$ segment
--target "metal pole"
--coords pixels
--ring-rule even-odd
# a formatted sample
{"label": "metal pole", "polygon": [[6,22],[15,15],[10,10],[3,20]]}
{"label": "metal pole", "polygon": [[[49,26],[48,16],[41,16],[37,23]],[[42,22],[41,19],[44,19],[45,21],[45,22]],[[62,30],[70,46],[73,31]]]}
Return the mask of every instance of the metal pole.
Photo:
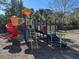
{"label": "metal pole", "polygon": [[54,20],[54,33],[56,36],[56,17]]}
{"label": "metal pole", "polygon": [[37,28],[38,24],[37,26],[37,21],[38,20],[34,19],[34,30],[35,36],[36,44],[36,48],[38,48],[38,41],[36,33]]}
{"label": "metal pole", "polygon": [[28,31],[27,27],[26,22],[27,17],[25,15],[24,18],[24,24],[25,22],[24,27],[23,33],[24,31],[24,39],[26,44],[27,44],[28,36]]}
{"label": "metal pole", "polygon": [[47,33],[45,34],[48,34],[48,19],[46,19],[46,23]]}
{"label": "metal pole", "polygon": [[[43,19],[40,19],[40,32],[41,30],[41,20]],[[41,37],[41,32],[40,34],[40,39]]]}
{"label": "metal pole", "polygon": [[52,26],[51,22],[52,22],[50,18],[50,34],[52,34]]}
{"label": "metal pole", "polygon": [[51,37],[51,43],[50,43],[52,46],[52,26],[51,22],[52,23],[50,18],[50,33],[49,33]]}

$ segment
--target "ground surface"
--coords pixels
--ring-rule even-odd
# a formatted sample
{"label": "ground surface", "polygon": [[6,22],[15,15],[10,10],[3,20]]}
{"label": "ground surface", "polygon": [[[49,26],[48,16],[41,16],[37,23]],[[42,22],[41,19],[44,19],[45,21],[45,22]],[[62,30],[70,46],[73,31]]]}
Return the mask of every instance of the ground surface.
{"label": "ground surface", "polygon": [[10,50],[13,50],[11,48],[9,49],[2,49],[6,46],[10,44],[5,43],[6,41],[7,40],[3,37],[4,35],[2,37],[2,33],[0,36],[0,59],[79,59],[79,30],[71,30],[73,31],[68,31],[65,36],[66,39],[65,40],[68,45],[68,48],[51,48],[45,44],[43,43],[39,43],[41,44],[38,49],[34,49],[33,52],[28,54],[29,53],[25,54],[24,53],[25,49],[29,48],[24,45],[21,46],[17,48],[16,46],[15,49],[16,50],[19,52],[15,53],[10,53]]}

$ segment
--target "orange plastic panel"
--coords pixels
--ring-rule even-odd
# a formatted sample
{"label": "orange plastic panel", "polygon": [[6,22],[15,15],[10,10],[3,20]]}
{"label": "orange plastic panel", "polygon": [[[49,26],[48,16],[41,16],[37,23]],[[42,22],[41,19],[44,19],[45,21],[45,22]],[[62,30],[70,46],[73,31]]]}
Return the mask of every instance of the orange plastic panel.
{"label": "orange plastic panel", "polygon": [[31,10],[25,9],[25,11],[24,9],[22,13],[26,15],[28,15],[32,14],[32,11]]}
{"label": "orange plastic panel", "polygon": [[18,17],[17,16],[13,16],[11,17],[11,21],[13,25],[13,26],[17,26],[19,24],[18,21]]}

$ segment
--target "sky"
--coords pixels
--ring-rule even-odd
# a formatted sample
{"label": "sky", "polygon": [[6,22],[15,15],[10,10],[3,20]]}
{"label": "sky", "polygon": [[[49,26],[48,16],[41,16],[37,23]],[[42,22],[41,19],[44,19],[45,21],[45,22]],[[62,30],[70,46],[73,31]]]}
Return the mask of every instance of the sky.
{"label": "sky", "polygon": [[[45,9],[49,8],[49,2],[50,0],[24,0],[23,1],[24,6],[28,8],[32,8],[36,10],[39,9]],[[79,7],[79,0],[70,0],[70,2],[68,4],[71,6],[68,6],[68,8],[72,8],[71,7],[72,3],[74,6],[76,3],[77,6],[75,7]],[[55,9],[56,9],[55,3],[53,3],[52,7]],[[1,11],[0,14],[5,13]],[[52,0],[50,1],[55,1],[57,0]],[[59,8],[59,5],[56,7]],[[61,0],[58,0],[59,1]],[[74,1],[75,1],[75,2],[74,3]],[[55,7],[53,7],[53,6],[54,6]],[[59,9],[58,8],[58,10],[59,10]],[[71,5],[70,5],[70,4],[71,4]]]}
{"label": "sky", "polygon": [[[49,8],[48,4],[49,6],[49,2],[50,0],[27,0],[23,0],[24,6],[29,7],[27,8],[32,8],[36,9],[45,8],[43,9],[48,8]],[[79,6],[79,0],[68,0],[70,1],[69,4],[73,5],[71,4],[76,5],[77,5],[78,8]],[[55,1],[57,0],[52,0],[50,1]],[[54,8],[56,8],[55,5]],[[61,0],[59,0],[59,1],[60,1]],[[74,3],[74,1],[75,1],[75,2]],[[53,2],[53,4],[54,4],[54,3]],[[71,7],[71,6],[70,5],[70,7]],[[57,6],[57,8],[58,8],[58,7]]]}
{"label": "sky", "polygon": [[23,0],[24,4],[24,6],[28,7],[29,8],[39,9],[42,8],[48,8],[48,0]]}

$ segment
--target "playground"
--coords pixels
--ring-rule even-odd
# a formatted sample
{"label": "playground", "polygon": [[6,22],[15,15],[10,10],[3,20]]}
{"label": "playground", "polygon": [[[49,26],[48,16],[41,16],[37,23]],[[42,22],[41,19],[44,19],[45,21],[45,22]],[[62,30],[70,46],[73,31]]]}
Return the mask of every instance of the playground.
{"label": "playground", "polygon": [[[1,0],[0,3],[1,7],[0,8],[2,14],[0,14],[0,59],[79,59],[79,27],[79,9],[79,3],[78,5],[79,0],[78,1],[74,0],[73,1],[69,0],[56,0],[45,2],[48,6],[47,7],[44,3],[44,1],[38,1],[43,4],[45,5],[43,7],[43,5],[41,6],[37,1],[33,1],[32,0],[28,3],[25,3],[28,1],[22,0],[11,0],[5,1],[7,0]],[[36,2],[36,5],[39,7],[35,7],[35,4],[35,3]],[[33,2],[34,4],[32,4]],[[29,4],[31,5],[28,5]]]}
{"label": "playground", "polygon": [[41,45],[39,45],[39,49],[34,49],[32,53],[30,53],[24,54],[25,48],[26,50],[26,45],[21,46],[19,47],[23,50],[18,53],[16,53],[12,54],[8,52],[9,50],[10,49],[3,50],[2,48],[6,46],[7,45],[9,45],[9,43],[5,43],[6,40],[3,40],[4,36],[4,34],[0,34],[0,59],[76,59],[74,58],[78,59],[79,53],[79,40],[78,42],[79,36],[78,38],[79,34],[79,30],[71,30],[67,32],[65,37],[66,39],[66,43],[67,41],[68,47],[66,48],[52,48],[49,46],[47,46],[47,44],[39,42]]}

